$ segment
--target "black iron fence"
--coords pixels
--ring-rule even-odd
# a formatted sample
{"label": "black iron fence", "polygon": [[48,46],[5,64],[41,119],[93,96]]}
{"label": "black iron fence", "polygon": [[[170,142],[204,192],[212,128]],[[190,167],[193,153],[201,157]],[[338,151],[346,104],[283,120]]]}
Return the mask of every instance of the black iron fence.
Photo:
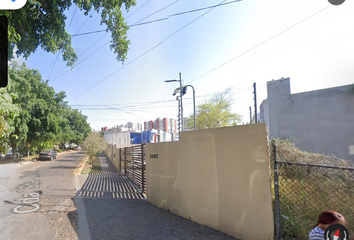
{"label": "black iron fence", "polygon": [[342,213],[347,219],[349,223],[349,231],[353,233],[354,215],[354,168],[350,167],[323,165],[298,162],[288,162],[284,159],[277,158],[277,147],[273,141],[273,165],[273,198],[275,214],[276,239],[297,240],[308,239],[308,234],[316,223],[319,213],[326,210],[333,210]]}
{"label": "black iron fence", "polygon": [[120,149],[119,159],[120,163],[120,168],[128,178],[131,181],[144,193],[146,194],[146,171],[145,148],[145,144],[144,144],[123,148]]}

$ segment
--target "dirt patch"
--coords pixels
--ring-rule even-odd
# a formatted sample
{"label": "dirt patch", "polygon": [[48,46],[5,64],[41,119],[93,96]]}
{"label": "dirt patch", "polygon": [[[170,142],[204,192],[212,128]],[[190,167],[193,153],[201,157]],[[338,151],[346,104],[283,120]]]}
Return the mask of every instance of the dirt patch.
{"label": "dirt patch", "polygon": [[19,164],[24,163],[33,162],[37,161],[38,157],[37,155],[37,157],[23,158],[17,158],[14,160],[10,159],[6,159],[2,158],[0,160],[0,164]]}

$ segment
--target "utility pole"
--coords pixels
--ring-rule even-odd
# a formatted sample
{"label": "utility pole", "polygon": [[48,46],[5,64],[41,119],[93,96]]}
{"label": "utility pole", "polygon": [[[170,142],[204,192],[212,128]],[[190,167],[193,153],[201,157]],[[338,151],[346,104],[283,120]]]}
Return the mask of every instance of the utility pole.
{"label": "utility pole", "polygon": [[254,105],[255,109],[255,123],[258,123],[257,116],[257,102],[256,87],[256,83],[253,84],[254,92],[253,91],[254,95],[254,104],[255,106]]}
{"label": "utility pole", "polygon": [[183,89],[181,77],[181,73],[179,73],[180,89],[180,100],[181,116],[181,131],[184,131],[184,126],[183,121],[184,123],[183,114],[183,104],[182,99],[183,93]]}
{"label": "utility pole", "polygon": [[249,107],[250,113],[250,125],[252,122],[252,111],[251,106]]}
{"label": "utility pole", "polygon": [[[182,98],[183,100],[183,94],[184,88],[182,83],[181,74],[180,72],[179,74],[179,80],[171,80],[165,80],[165,82],[177,82],[179,81],[180,85],[179,91],[180,93],[180,95],[176,97],[176,100],[178,100],[179,107],[178,108],[178,117],[179,121],[178,122],[179,132],[181,132],[184,130],[184,126],[183,121],[184,123],[183,114],[183,103]],[[174,96],[178,93],[178,89],[175,89],[175,91],[173,95]]]}
{"label": "utility pole", "polygon": [[176,98],[178,101],[178,133],[182,132],[181,131],[181,109],[180,100],[180,96],[177,96]]}
{"label": "utility pole", "polygon": [[172,120],[170,117],[169,122],[170,120],[170,125],[171,137],[171,141],[173,141],[173,130],[172,125],[173,127]]}

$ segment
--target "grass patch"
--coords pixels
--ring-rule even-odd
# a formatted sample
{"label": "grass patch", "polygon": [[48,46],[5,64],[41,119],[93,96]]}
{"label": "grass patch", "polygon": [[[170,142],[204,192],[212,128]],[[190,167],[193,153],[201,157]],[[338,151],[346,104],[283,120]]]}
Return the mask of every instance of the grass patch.
{"label": "grass patch", "polygon": [[91,169],[91,161],[88,159],[86,160],[85,165],[82,170],[81,173],[81,174],[85,174],[100,173],[102,172],[100,161],[98,157],[95,157],[93,160],[93,165]]}

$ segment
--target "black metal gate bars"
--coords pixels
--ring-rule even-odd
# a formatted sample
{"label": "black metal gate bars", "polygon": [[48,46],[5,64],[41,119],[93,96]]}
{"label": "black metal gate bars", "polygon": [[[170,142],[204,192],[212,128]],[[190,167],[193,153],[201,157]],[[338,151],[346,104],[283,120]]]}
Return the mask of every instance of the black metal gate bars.
{"label": "black metal gate bars", "polygon": [[145,148],[145,144],[141,144],[141,145],[132,146],[132,147],[121,148],[119,156],[120,155],[119,159],[121,168],[130,181],[132,181],[142,192],[146,194],[146,171]]}

